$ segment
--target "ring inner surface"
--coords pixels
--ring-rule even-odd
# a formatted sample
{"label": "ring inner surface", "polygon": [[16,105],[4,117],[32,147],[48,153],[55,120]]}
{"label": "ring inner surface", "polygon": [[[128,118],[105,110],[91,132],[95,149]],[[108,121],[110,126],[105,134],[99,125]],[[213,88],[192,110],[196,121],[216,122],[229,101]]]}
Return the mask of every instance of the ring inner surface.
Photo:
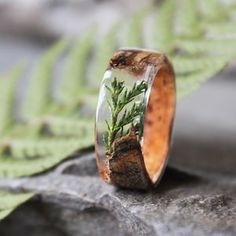
{"label": "ring inner surface", "polygon": [[144,158],[145,166],[148,173],[153,183],[157,181],[162,172],[163,168],[165,165],[169,149],[173,118],[175,110],[175,90],[174,75],[171,67],[169,68],[164,66],[159,69],[154,79],[149,97],[148,103],[146,109],[144,119],[144,137],[142,149]]}

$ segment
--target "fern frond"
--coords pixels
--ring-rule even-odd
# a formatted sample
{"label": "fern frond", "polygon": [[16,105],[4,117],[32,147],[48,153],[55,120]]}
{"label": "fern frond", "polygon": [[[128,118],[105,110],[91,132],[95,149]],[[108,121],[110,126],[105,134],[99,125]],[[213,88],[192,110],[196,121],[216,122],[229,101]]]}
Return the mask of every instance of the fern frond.
{"label": "fern frond", "polygon": [[177,75],[177,80],[179,80],[179,75],[189,75],[190,73],[194,74],[195,72],[207,70],[210,68],[214,69],[219,67],[222,68],[229,62],[229,57],[227,56],[220,56],[216,57],[204,56],[199,57],[187,56],[175,56],[172,58],[172,62],[175,69],[175,71]]}
{"label": "fern frond", "polygon": [[[33,142],[32,140],[20,143],[22,141],[16,141],[12,143],[12,147],[10,149],[10,154],[13,154],[13,156],[3,155],[0,158],[0,177],[12,176],[16,177],[19,176],[23,176],[32,175],[47,170],[52,167],[56,165],[76,151],[87,147],[93,144],[93,140],[85,138],[80,140],[71,140],[66,139],[60,142],[53,141],[51,142],[47,140],[43,141],[39,144],[37,141]],[[55,152],[41,155],[42,152],[45,153],[45,147],[52,151],[54,149]],[[28,151],[31,156],[24,156]]]}
{"label": "fern frond", "polygon": [[51,90],[50,90],[52,83],[51,79],[53,75],[53,66],[57,58],[61,52],[65,49],[68,44],[68,40],[63,40],[58,42],[54,45],[45,53],[37,64],[33,72],[32,77],[29,82],[26,95],[24,99],[22,110],[22,119],[28,120],[33,118],[37,118],[38,116],[43,114],[46,110],[50,103],[52,98]]}
{"label": "fern frond", "polygon": [[15,118],[14,111],[15,103],[16,83],[21,74],[23,69],[23,65],[19,65],[17,66],[11,70],[11,72],[6,75],[2,78],[0,80],[0,110],[1,108],[0,117],[0,136],[2,136],[8,127],[13,123]]}
{"label": "fern frond", "polygon": [[[9,208],[11,209],[4,210],[0,210],[0,221],[9,215],[10,215],[10,213],[15,209],[13,208]],[[20,201],[19,206],[21,203]]]}
{"label": "fern frond", "polygon": [[92,87],[98,87],[103,74],[108,62],[109,58],[114,51],[117,45],[117,40],[116,42],[118,28],[119,26],[117,21],[116,23],[112,25],[108,32],[100,39],[96,46],[95,54],[93,59],[93,63],[90,69],[91,73],[89,74],[90,78],[89,84],[90,83]]}
{"label": "fern frond", "polygon": [[122,47],[142,47],[143,43],[143,22],[146,15],[148,11],[147,11],[150,6],[146,5],[148,6],[143,7],[137,11],[135,13],[130,19],[125,28],[124,31],[125,32],[120,40],[121,41],[120,43]]}
{"label": "fern frond", "polygon": [[175,25],[177,33],[177,35],[182,37],[185,38],[196,38],[200,36],[202,32],[203,32],[201,28],[201,24],[199,24],[199,20],[200,16],[198,9],[198,0],[180,0],[178,4],[177,13],[175,19]]}
{"label": "fern frond", "polygon": [[81,93],[85,87],[87,82],[86,81],[86,70],[87,64],[94,40],[95,34],[95,30],[93,26],[91,29],[86,32],[79,40],[79,41],[74,43],[71,48],[69,54],[66,59],[62,80],[59,90],[58,96],[60,103],[67,104],[72,102],[80,97],[81,97]]}
{"label": "fern frond", "polygon": [[236,56],[236,45],[235,40],[226,40],[228,41],[222,40],[215,40],[203,39],[200,39],[196,40],[182,40],[178,42],[179,48],[190,54],[195,55],[200,54],[213,55],[217,56],[218,55],[227,56],[231,56],[231,58],[235,58]]}
{"label": "fern frond", "polygon": [[34,194],[32,193],[18,193],[18,194],[6,192],[0,192],[0,221],[7,216],[20,205],[30,199]]}
{"label": "fern frond", "polygon": [[178,99],[179,99],[187,95],[188,95],[198,88],[201,84],[203,82],[208,78],[208,79],[212,77],[214,75],[212,74],[218,73],[225,67],[226,63],[222,61],[222,63],[214,64],[216,65],[206,68],[205,68],[202,70],[194,73],[190,73],[186,75],[181,76],[177,76],[176,84],[177,90],[177,95]]}
{"label": "fern frond", "polygon": [[49,136],[64,137],[73,137],[82,138],[86,136],[91,135],[93,138],[93,131],[91,128],[94,124],[94,119],[90,118],[91,117],[85,118],[81,117],[76,119],[55,117],[49,117],[44,120],[42,129],[43,127],[44,133],[45,133]]}
{"label": "fern frond", "polygon": [[154,28],[153,33],[153,42],[151,42],[150,47],[160,51],[162,51],[166,53],[171,53],[174,49],[175,45],[174,44],[173,32],[174,28],[173,22],[173,18],[175,11],[176,4],[175,1],[169,0],[165,0],[167,1],[163,1],[160,5],[157,6],[156,12],[155,10],[154,20],[152,28]]}
{"label": "fern frond", "polygon": [[221,1],[217,0],[210,0],[204,1],[206,0],[201,0],[199,1],[200,5],[202,14],[203,15],[205,20],[208,20],[213,22],[216,21],[221,21],[227,19],[227,13],[225,10],[225,5],[219,2]]}
{"label": "fern frond", "polygon": [[212,39],[234,39],[235,41],[236,37],[236,29],[235,24],[236,26],[236,21],[232,22],[225,22],[209,23],[211,24],[207,23],[204,24],[204,28],[207,28],[207,38]]}
{"label": "fern frond", "polygon": [[16,140],[12,140],[8,142],[5,141],[5,149],[2,150],[2,155],[5,157],[1,159],[1,161],[14,160],[34,160],[39,159],[47,155],[50,160],[50,154],[57,154],[61,155],[66,150],[68,150],[68,154],[64,156],[65,159],[69,153],[70,154],[78,149],[82,149],[93,145],[93,135],[88,135],[84,138],[79,139],[73,138],[56,138],[52,139],[48,138],[42,138],[35,140],[30,139]]}

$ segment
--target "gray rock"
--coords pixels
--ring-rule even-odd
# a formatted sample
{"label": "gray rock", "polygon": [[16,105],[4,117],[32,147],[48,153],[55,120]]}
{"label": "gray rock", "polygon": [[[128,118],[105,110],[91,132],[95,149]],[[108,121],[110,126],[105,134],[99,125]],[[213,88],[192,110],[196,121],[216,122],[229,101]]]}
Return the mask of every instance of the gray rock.
{"label": "gray rock", "polygon": [[30,230],[31,236],[46,235],[106,235],[192,235],[236,235],[236,185],[233,180],[223,179],[217,182],[193,175],[188,174],[173,168],[168,168],[158,188],[150,192],[142,192],[119,189],[102,182],[97,176],[84,173],[80,175],[80,171],[85,165],[85,170],[89,165],[94,171],[95,163],[94,153],[64,163],[52,172],[31,178],[0,180],[0,189],[8,189],[16,191],[29,190],[38,193],[31,201],[18,208],[11,216],[0,223],[0,236],[8,236],[23,235]]}

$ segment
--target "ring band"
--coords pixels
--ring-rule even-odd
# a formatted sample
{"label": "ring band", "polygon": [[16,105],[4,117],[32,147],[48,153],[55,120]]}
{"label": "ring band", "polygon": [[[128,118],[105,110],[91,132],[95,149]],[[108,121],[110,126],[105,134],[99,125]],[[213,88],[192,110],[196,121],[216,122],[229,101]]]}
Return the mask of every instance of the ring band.
{"label": "ring band", "polygon": [[164,54],[157,52],[139,49],[119,49],[112,57],[106,70],[101,84],[96,114],[95,127],[95,148],[97,165],[100,177],[107,182],[122,187],[133,189],[148,189],[157,185],[164,171],[167,162],[171,139],[172,128],[175,111],[176,98],[175,79],[174,71],[170,62]]}

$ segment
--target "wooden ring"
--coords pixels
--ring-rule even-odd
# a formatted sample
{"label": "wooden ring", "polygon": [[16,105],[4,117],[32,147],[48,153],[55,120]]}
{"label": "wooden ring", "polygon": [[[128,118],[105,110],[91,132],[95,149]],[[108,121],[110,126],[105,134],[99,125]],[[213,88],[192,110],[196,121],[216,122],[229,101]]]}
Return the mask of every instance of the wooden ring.
{"label": "wooden ring", "polygon": [[170,145],[173,121],[175,113],[176,95],[174,70],[170,62],[164,54],[157,52],[139,49],[118,49],[111,58],[101,84],[97,108],[95,126],[95,146],[97,165],[99,173],[102,179],[107,182],[118,186],[133,189],[147,189],[157,185],[164,171],[167,162]]}

